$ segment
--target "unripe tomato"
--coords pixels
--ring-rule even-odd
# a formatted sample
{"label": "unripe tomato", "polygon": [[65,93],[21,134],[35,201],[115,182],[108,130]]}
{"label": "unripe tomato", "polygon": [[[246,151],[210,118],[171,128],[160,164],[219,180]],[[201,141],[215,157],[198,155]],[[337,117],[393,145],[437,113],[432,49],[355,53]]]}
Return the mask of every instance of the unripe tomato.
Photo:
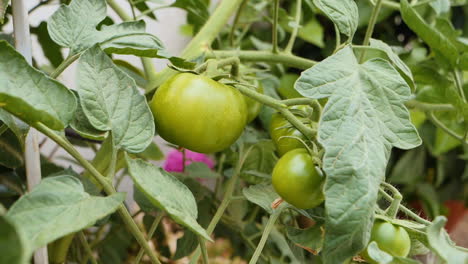
{"label": "unripe tomato", "polygon": [[247,108],[243,95],[236,89],[215,81],[207,77],[190,73],[180,73],[169,79],[157,89],[150,104],[154,117],[156,128],[160,136],[169,142],[193,151],[203,153],[209,153],[221,151],[233,144],[242,133],[247,121]]}
{"label": "unripe tomato", "polygon": [[[391,223],[379,220],[376,220],[372,228],[370,242],[375,241],[380,249],[384,251],[393,256],[404,257],[408,256],[411,247],[411,243],[410,238],[407,232],[403,227],[391,224]],[[374,264],[378,263],[374,261],[368,256],[367,249],[361,254],[367,262]]]}
{"label": "unripe tomato", "polygon": [[273,186],[276,191],[285,201],[298,208],[303,209],[307,209],[315,207],[324,201],[324,196],[322,190],[322,185],[324,178],[315,166],[311,155],[304,149],[295,149],[287,153],[279,159],[273,170],[272,177]]}
{"label": "unripe tomato", "polygon": [[[249,97],[245,96],[244,96],[247,107],[248,115],[247,119],[247,123],[249,123],[255,119],[257,117],[261,110],[262,104],[259,102]],[[263,93],[263,86],[261,82],[256,80],[253,83],[256,88],[255,89],[256,92],[264,94]]]}
{"label": "unripe tomato", "polygon": [[288,73],[281,76],[280,80],[280,84],[278,89],[278,93],[282,96],[280,97],[287,99],[304,97],[302,95],[297,92],[294,88],[294,84],[299,77],[299,75],[297,74]]}
{"label": "unripe tomato", "polygon": [[[286,120],[280,113],[275,113],[272,117],[270,124],[270,130],[269,128],[270,135],[277,148],[277,153],[281,156],[291,150],[299,148],[305,148],[302,142],[297,139],[289,137],[296,137],[306,142],[306,137]],[[305,111],[303,113],[309,113],[313,110],[308,106],[294,106],[289,109]],[[306,118],[302,118],[297,116],[305,121],[311,121]],[[287,135],[288,137],[283,137]]]}

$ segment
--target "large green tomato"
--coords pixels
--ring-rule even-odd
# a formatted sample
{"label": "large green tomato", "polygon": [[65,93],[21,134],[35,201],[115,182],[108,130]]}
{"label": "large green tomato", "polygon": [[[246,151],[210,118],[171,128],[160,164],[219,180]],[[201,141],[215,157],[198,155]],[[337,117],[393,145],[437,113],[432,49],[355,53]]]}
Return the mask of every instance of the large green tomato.
{"label": "large green tomato", "polygon": [[220,151],[232,145],[242,133],[247,121],[247,108],[243,95],[236,89],[222,84],[204,76],[187,73],[180,73],[169,79],[157,89],[150,104],[154,117],[156,128],[160,136],[169,142],[193,151],[203,153],[211,153]]}
{"label": "large green tomato", "polygon": [[310,154],[304,149],[296,149],[289,152],[279,159],[273,170],[272,177],[272,182],[275,190],[285,201],[300,209],[307,209],[315,207],[324,201],[324,196],[322,190],[323,177],[316,167]]}
{"label": "large green tomato", "polygon": [[[394,225],[386,221],[376,220],[372,228],[370,242],[375,241],[380,249],[384,251],[393,256],[404,257],[408,256],[411,247],[411,243],[410,238],[407,232],[404,228],[400,226]],[[361,254],[368,262],[374,264],[378,263],[368,257],[367,249]]]}
{"label": "large green tomato", "polygon": [[[249,123],[255,119],[257,117],[261,110],[262,104],[259,102],[249,97],[245,96],[244,95],[246,103],[248,112],[247,123]],[[256,87],[255,90],[256,92],[264,94],[263,93],[263,86],[261,82],[256,80],[252,84]]]}
{"label": "large green tomato", "polygon": [[288,73],[281,76],[280,80],[280,84],[278,90],[278,91],[282,98],[289,99],[302,97],[302,95],[297,92],[294,88],[294,84],[299,77],[299,75],[297,74]]}
{"label": "large green tomato", "polygon": [[[278,154],[281,156],[291,150],[299,148],[305,148],[302,142],[295,138],[288,138],[291,137],[296,137],[306,142],[306,137],[286,120],[280,113],[274,113],[271,119],[269,133],[270,131],[270,136],[275,144],[276,145]],[[311,113],[312,111],[311,107],[307,106],[294,106],[289,109],[293,110],[299,110],[305,113]],[[301,119],[304,118],[297,116]]]}

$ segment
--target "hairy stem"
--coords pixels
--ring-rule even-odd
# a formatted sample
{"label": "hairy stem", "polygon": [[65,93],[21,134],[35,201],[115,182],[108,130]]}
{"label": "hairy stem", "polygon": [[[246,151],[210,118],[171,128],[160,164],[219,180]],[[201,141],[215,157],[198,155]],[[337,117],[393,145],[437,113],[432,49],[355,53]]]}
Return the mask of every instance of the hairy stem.
{"label": "hairy stem", "polygon": [[284,64],[284,65],[300,69],[307,69],[311,67],[318,62],[290,54],[284,53],[279,53],[275,54],[269,51],[263,51],[251,50],[247,51],[239,50],[241,51],[233,50],[216,50],[210,53],[207,53],[207,58],[215,58],[238,57],[241,61],[250,62],[256,62],[279,63]]}
{"label": "hairy stem", "polygon": [[81,54],[79,52],[78,54],[70,55],[63,61],[61,63],[50,75],[50,77],[55,79],[56,78],[69,66],[76,60],[78,59]]}
{"label": "hairy stem", "polygon": [[[74,148],[73,145],[54,131],[49,128],[41,123],[36,123],[35,127],[41,132],[45,135],[50,138],[58,144],[74,158],[88,171],[89,171],[95,181],[99,183],[107,194],[110,195],[114,194],[116,192],[110,181],[109,181]],[[122,218],[125,224],[138,242],[144,249],[146,253],[150,256],[151,262],[154,263],[160,264],[160,262],[155,254],[151,249],[147,243],[143,235],[136,224],[128,211],[123,204],[118,207],[118,212]]]}
{"label": "hairy stem", "polygon": [[285,49],[285,53],[291,53],[297,36],[299,29],[302,12],[302,0],[296,0],[296,8],[295,13],[296,11],[295,18],[295,26],[292,31],[291,34],[290,38],[287,45]]}
{"label": "hairy stem", "polygon": [[279,7],[279,0],[274,0],[273,17],[272,36],[272,52],[276,54],[277,52],[278,54],[278,36],[277,38],[278,32],[278,25]]}
{"label": "hairy stem", "polygon": [[382,182],[382,184],[386,189],[390,190],[393,194],[393,200],[388,208],[387,207],[386,214],[391,218],[395,218],[397,215],[401,201],[402,201],[403,197],[399,191],[392,185],[385,182]]}
{"label": "hairy stem", "polygon": [[[400,210],[412,218],[416,221],[425,225],[427,225],[431,224],[431,222],[419,216],[406,207],[400,204],[399,206],[399,210]],[[385,199],[391,202],[393,201],[393,197],[391,196],[382,189],[384,188],[379,188],[379,191]]]}
{"label": "hairy stem", "polygon": [[464,137],[458,134],[454,131],[449,128],[439,120],[438,119],[434,114],[434,112],[430,111],[428,114],[429,119],[433,122],[433,124],[440,128],[445,132],[456,139],[466,144],[467,143],[464,138]]}
{"label": "hairy stem", "polygon": [[204,238],[200,236],[198,236],[198,239],[200,247],[202,254],[202,256],[203,264],[209,264],[208,252],[207,251],[206,242]]}
{"label": "hairy stem", "polygon": [[277,220],[281,213],[281,209],[279,209],[274,212],[270,217],[266,225],[261,238],[253,255],[250,261],[249,260],[249,264],[253,264],[257,263],[258,259],[259,258],[268,238],[269,235],[274,227],[276,220]]}
{"label": "hairy stem", "polygon": [[[158,226],[165,214],[162,212],[158,214],[152,224],[148,232],[148,241],[150,241],[154,234]],[[135,264],[139,264],[144,254],[144,251],[142,247],[139,251],[135,261]]]}
{"label": "hairy stem", "polygon": [[[375,0],[377,1],[372,11],[370,19],[366,32],[363,43],[364,47],[365,46],[369,45],[370,39],[373,33],[375,25],[376,24],[379,13],[382,6],[382,1],[384,0]],[[366,50],[363,50],[360,57],[360,62],[362,62],[365,56]]]}

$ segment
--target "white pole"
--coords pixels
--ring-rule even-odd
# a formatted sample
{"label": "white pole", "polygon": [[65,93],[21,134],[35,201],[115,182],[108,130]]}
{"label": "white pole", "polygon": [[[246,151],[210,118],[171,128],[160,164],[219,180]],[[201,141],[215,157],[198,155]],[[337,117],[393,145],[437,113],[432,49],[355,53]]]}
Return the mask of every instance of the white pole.
{"label": "white pole", "polygon": [[[12,0],[13,23],[14,31],[15,47],[25,58],[30,65],[32,63],[31,46],[31,41],[28,18],[28,11],[26,8],[24,0]],[[38,137],[37,132],[34,128],[30,128],[29,132],[26,138],[25,145],[25,162],[28,190],[31,191],[33,187],[39,183],[41,179],[40,160],[40,153],[38,143]],[[48,264],[48,259],[47,248],[44,247],[37,250],[34,255],[34,264]]]}

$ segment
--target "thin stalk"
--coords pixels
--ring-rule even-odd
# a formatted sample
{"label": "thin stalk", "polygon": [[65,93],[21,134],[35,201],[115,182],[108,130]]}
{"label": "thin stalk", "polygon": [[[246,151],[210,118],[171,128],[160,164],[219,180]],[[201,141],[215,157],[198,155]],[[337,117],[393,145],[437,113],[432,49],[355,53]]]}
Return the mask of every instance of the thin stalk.
{"label": "thin stalk", "polygon": [[[369,45],[370,39],[373,33],[375,25],[376,24],[379,13],[382,6],[382,1],[384,0],[377,0],[377,1],[372,11],[368,26],[366,32],[363,43],[363,47]],[[360,57],[360,62],[362,62],[365,56],[366,50],[363,50]]]}
{"label": "thin stalk", "polygon": [[[216,67],[219,68],[226,67],[224,66],[239,64],[239,58],[235,57],[231,57],[229,58],[221,59],[216,61]],[[207,70],[208,66],[212,60],[208,60],[208,61],[200,65],[196,68],[194,70],[195,72],[200,73],[201,73]]]}
{"label": "thin stalk", "polygon": [[278,26],[279,8],[279,0],[274,0],[273,17],[272,36],[272,53],[276,54],[277,52],[278,54]]}
{"label": "thin stalk", "polygon": [[79,53],[70,56],[70,55],[63,61],[62,62],[50,75],[50,77],[55,79],[56,78],[69,66],[77,59],[78,59],[81,54]]}
{"label": "thin stalk", "polygon": [[222,153],[220,158],[218,162],[218,165],[217,174],[220,176],[216,179],[216,183],[214,191],[214,198],[218,197],[218,194],[221,188],[223,182],[223,178],[224,178],[222,173],[223,171],[224,162],[226,157],[226,153]]}
{"label": "thin stalk", "polygon": [[386,211],[386,215],[393,219],[394,218],[396,217],[399,209],[400,204],[403,198],[403,197],[399,191],[392,185],[385,182],[382,182],[382,184],[386,189],[390,190],[393,194],[393,200],[390,205],[387,209]]}
{"label": "thin stalk", "polygon": [[259,258],[268,238],[269,235],[274,227],[276,221],[280,215],[281,213],[281,209],[279,209],[274,212],[270,217],[266,225],[261,238],[253,255],[249,262],[249,264],[253,264],[257,263],[258,259]]}
{"label": "thin stalk", "polygon": [[464,103],[467,103],[467,100],[464,92],[463,85],[462,75],[461,75],[459,70],[455,69],[453,72],[454,74],[455,84]]}
{"label": "thin stalk", "polygon": [[[28,11],[26,7],[26,0],[12,0],[12,8],[13,22],[15,47],[23,56],[30,65],[32,64],[32,58],[31,39],[29,25]],[[37,131],[31,127],[26,137],[24,154],[26,173],[27,185],[29,192],[40,182],[41,178],[40,150],[39,148]],[[48,264],[48,256],[47,247],[43,247],[36,250],[34,254],[34,262],[38,264]]]}
{"label": "thin stalk", "polygon": [[287,45],[285,49],[285,53],[291,53],[297,36],[299,30],[299,26],[301,18],[302,12],[302,0],[296,0],[296,8],[295,13],[296,11],[295,18],[295,26],[297,27],[294,27],[291,33],[291,35]]}
{"label": "thin stalk", "polygon": [[80,231],[78,235],[80,241],[87,255],[85,258],[88,259],[88,256],[91,260],[92,264],[98,264],[98,263],[95,258],[92,251],[90,246],[83,232],[84,231]]}
{"label": "thin stalk", "polygon": [[270,51],[264,51],[250,50],[246,51],[228,50],[217,50],[206,54],[208,58],[215,58],[238,57],[241,61],[250,62],[257,62],[278,63],[285,64],[283,65],[301,69],[307,69],[311,67],[318,62],[290,54],[284,53],[279,53],[275,54]]}
{"label": "thin stalk", "polygon": [[[46,126],[41,123],[36,123],[36,128],[45,135],[50,138],[58,144],[82,165],[91,175],[95,181],[97,181],[108,195],[111,195],[115,193],[115,190],[109,181],[86,159],[74,148],[72,144],[52,130]],[[128,211],[123,204],[118,207],[118,212],[122,218],[125,224],[138,242],[144,249],[146,253],[150,256],[151,262],[154,263],[160,264],[160,262],[155,254],[151,249],[147,243],[143,235],[136,224]]]}
{"label": "thin stalk", "polygon": [[341,37],[340,32],[336,24],[334,24],[335,36],[335,53],[340,48],[341,44]]}
{"label": "thin stalk", "polygon": [[131,21],[132,19],[132,17],[126,13],[126,10],[119,5],[116,0],[106,0],[106,1],[110,7],[114,10],[121,19],[125,21]]}
{"label": "thin stalk", "polygon": [[467,143],[463,137],[455,132],[449,128],[439,120],[437,119],[432,111],[430,111],[428,115],[429,119],[433,122],[433,124],[445,131],[448,134],[456,139],[465,143]]}
{"label": "thin stalk", "polygon": [[405,103],[405,105],[409,108],[420,109],[418,110],[425,111],[454,111],[455,109],[454,105],[448,104],[437,104],[421,102],[414,100],[410,100]]}
{"label": "thin stalk", "polygon": [[0,136],[5,132],[8,130],[8,126],[6,124],[2,124],[0,127]]}
{"label": "thin stalk", "polygon": [[[400,204],[399,207],[399,209],[407,215],[411,217],[416,221],[422,224],[427,225],[431,224],[431,222],[424,219],[419,216],[406,207]],[[382,189],[384,188],[379,188],[379,191],[385,199],[391,202],[393,201],[393,197],[391,196]]]}
{"label": "thin stalk", "polygon": [[209,264],[208,252],[207,251],[206,242],[204,238],[200,236],[198,236],[198,239],[200,247],[202,254],[202,256],[203,264]]}
{"label": "thin stalk", "polygon": [[[163,213],[161,213],[157,215],[150,228],[148,232],[148,242],[150,241],[154,234],[158,226],[165,214]],[[140,251],[139,251],[135,261],[135,264],[139,264],[144,254],[144,251],[141,247]]]}
{"label": "thin stalk", "polygon": [[249,0],[243,0],[240,6],[237,10],[234,19],[233,24],[232,24],[229,36],[229,39],[231,47],[234,47],[235,43],[234,41],[235,37],[235,31],[241,15],[241,13],[247,5],[248,1]]}
{"label": "thin stalk", "polygon": [[[220,31],[224,28],[231,16],[240,5],[243,0],[231,0],[227,1],[221,1],[215,11],[211,15],[204,25],[196,35],[189,43],[181,53],[180,57],[187,60],[195,59],[205,52],[208,51],[211,44],[215,39]],[[146,93],[150,93],[177,72],[169,68],[167,68],[162,71],[155,74],[155,78],[150,82],[146,88]]]}

